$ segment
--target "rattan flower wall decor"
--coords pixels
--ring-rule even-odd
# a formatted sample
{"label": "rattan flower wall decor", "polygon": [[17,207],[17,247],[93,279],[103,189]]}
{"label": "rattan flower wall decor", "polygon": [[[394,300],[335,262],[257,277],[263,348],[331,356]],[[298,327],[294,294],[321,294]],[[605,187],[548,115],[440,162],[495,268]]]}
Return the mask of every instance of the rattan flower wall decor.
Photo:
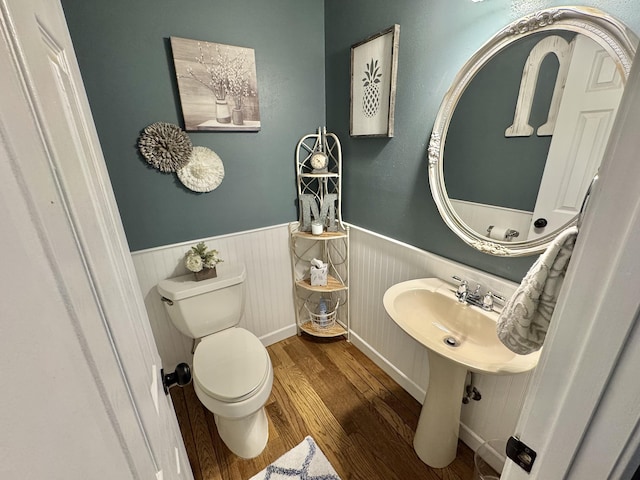
{"label": "rattan flower wall decor", "polygon": [[177,171],[177,175],[183,185],[193,191],[198,192],[210,192],[219,186],[224,177],[224,169],[223,164],[219,156],[209,148],[200,146],[194,146],[189,163]]}
{"label": "rattan flower wall decor", "polygon": [[156,122],[146,127],[143,131],[138,142],[138,147],[141,153],[148,163],[157,169],[163,172],[174,172],[182,168],[189,162],[193,150],[193,146],[189,137],[181,128],[173,124],[161,122]]}

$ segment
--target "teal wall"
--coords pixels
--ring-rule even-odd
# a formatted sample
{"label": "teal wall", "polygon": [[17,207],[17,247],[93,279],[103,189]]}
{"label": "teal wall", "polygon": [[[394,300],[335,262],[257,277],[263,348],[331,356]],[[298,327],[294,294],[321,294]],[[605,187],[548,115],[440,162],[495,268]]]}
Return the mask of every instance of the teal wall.
{"label": "teal wall", "polygon": [[[62,0],[63,5],[131,251],[288,222],[296,219],[296,201],[294,150],[299,138],[325,124],[324,39],[323,2],[318,0],[100,0]],[[262,129],[256,133],[224,132],[188,133],[194,144],[211,148],[222,158],[226,176],[217,190],[199,195],[184,188],[175,174],[163,173],[148,166],[135,147],[141,130],[151,123],[162,121],[184,126],[182,116],[169,41],[170,36],[255,48]]]}
{"label": "teal wall", "polygon": [[[563,5],[567,2],[491,0],[482,2],[437,0],[349,0],[325,0],[327,112],[327,126],[341,138],[345,160],[343,212],[347,221],[451,259],[518,282],[532,264],[533,257],[507,259],[481,253],[466,245],[445,226],[432,199],[428,184],[426,153],[431,130],[442,99],[458,71],[469,57],[505,25],[537,9]],[[394,24],[401,24],[394,138],[349,138],[349,81],[350,45]],[[636,33],[640,33],[640,1],[611,0],[570,3],[600,8],[623,21]]]}
{"label": "teal wall", "polygon": [[[344,156],[343,215],[349,222],[502,277],[519,281],[531,264],[533,258],[507,259],[485,255],[467,246],[446,228],[429,193],[425,156],[430,132],[443,95],[467,58],[504,25],[532,11],[566,2],[491,0],[475,3],[468,0],[273,0],[62,0],[131,251],[287,222],[297,218],[294,160],[295,145],[301,136],[324,124],[342,140]],[[224,161],[226,176],[219,188],[205,195],[187,191],[173,174],[163,174],[147,166],[137,152],[136,143],[141,129],[156,121],[183,124],[168,39],[170,35],[255,48],[262,128],[259,133],[189,133],[193,143],[214,149]],[[394,139],[353,139],[349,137],[349,46],[395,23],[401,25],[395,132]],[[639,0],[589,1],[627,23],[634,31],[640,32]]]}

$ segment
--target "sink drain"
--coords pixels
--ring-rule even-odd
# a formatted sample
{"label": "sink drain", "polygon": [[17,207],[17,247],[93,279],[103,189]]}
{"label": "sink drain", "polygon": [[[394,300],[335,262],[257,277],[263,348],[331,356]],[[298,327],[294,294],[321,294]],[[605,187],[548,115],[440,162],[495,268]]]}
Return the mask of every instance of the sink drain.
{"label": "sink drain", "polygon": [[451,336],[448,336],[444,338],[443,341],[447,346],[455,347],[459,346],[459,343],[457,339]]}

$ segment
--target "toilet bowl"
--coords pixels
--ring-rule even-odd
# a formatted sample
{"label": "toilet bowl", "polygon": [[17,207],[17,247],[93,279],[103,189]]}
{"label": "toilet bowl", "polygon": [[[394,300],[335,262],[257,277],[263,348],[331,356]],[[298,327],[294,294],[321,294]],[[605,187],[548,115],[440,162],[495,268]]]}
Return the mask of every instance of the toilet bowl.
{"label": "toilet bowl", "polygon": [[247,330],[240,328],[231,328],[203,338],[196,348],[193,361],[193,384],[197,397],[206,408],[213,413],[219,435],[230,450],[237,455],[244,458],[252,458],[260,454],[265,447],[268,439],[268,425],[266,415],[263,408],[271,392],[273,381],[273,369],[268,353],[260,341]]}
{"label": "toilet bowl", "polygon": [[245,270],[242,264],[226,264],[217,266],[218,277],[196,282],[192,274],[177,277],[161,281],[157,287],[172,322],[182,333],[199,341],[194,353],[192,371],[194,389],[199,400],[213,414],[220,438],[234,454],[244,458],[253,458],[261,453],[268,441],[268,423],[264,407],[272,389],[273,379],[273,368],[267,350],[256,336],[247,330],[237,326],[244,310],[244,291]]}

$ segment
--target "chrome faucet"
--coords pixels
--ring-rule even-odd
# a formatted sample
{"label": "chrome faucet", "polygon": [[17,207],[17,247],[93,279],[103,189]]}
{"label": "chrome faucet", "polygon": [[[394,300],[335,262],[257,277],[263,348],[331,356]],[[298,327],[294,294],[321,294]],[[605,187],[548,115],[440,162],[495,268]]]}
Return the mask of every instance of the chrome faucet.
{"label": "chrome faucet", "polygon": [[467,301],[472,304],[477,305],[480,300],[480,290],[481,286],[480,284],[476,284],[476,286],[475,290],[471,293],[467,295]]}
{"label": "chrome faucet", "polygon": [[470,304],[481,308],[487,311],[493,311],[494,299],[499,299],[503,304],[506,300],[506,298],[500,295],[488,291],[481,295],[481,286],[478,282],[473,292],[470,292],[468,286],[468,282],[457,276],[451,277],[459,282],[460,282],[454,294],[460,303]]}

